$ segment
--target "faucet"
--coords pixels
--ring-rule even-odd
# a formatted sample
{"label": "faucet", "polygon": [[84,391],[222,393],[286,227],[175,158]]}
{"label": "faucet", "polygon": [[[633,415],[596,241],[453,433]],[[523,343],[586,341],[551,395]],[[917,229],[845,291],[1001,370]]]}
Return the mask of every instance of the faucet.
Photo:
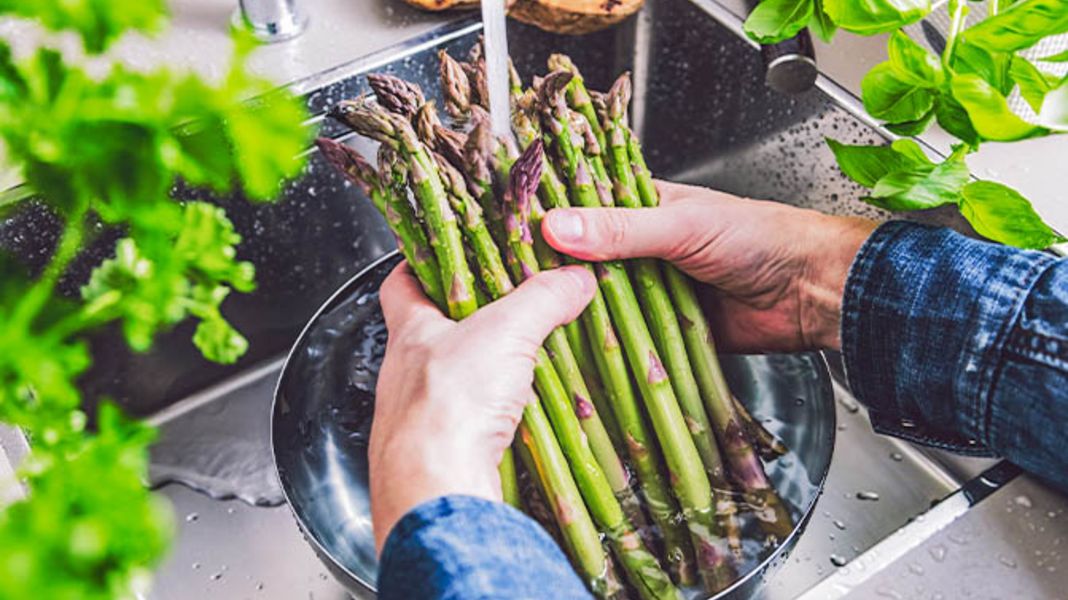
{"label": "faucet", "polygon": [[249,30],[257,40],[268,43],[278,42],[288,40],[301,34],[307,25],[308,19],[298,5],[298,0],[239,0],[239,8],[234,15],[233,22],[235,26]]}

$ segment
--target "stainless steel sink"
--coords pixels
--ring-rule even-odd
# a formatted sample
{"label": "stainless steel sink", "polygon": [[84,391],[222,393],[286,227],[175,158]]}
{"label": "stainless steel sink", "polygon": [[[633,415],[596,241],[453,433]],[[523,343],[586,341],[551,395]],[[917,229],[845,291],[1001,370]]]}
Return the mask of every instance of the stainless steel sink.
{"label": "stainless steel sink", "polygon": [[[318,305],[345,280],[395,245],[368,200],[344,182],[313,151],[305,177],[289,186],[278,205],[250,205],[242,197],[212,198],[200,190],[177,189],[179,198],[205,198],[225,206],[244,238],[239,253],[257,264],[259,290],[227,301],[226,312],[251,341],[251,353],[232,367],[208,365],[196,355],[187,326],[167,335],[149,355],[128,355],[115,330],[94,338],[96,365],[82,382],[89,395],[115,397],[127,410],[159,425],[163,434],[154,454],[153,477],[178,510],[180,534],[174,553],[160,571],[153,598],[345,597],[302,540],[281,498],[269,459],[269,405],[281,358]],[[798,96],[783,96],[765,88],[760,53],[736,35],[738,22],[709,0],[648,0],[647,10],[621,27],[582,38],[554,36],[513,22],[509,29],[513,56],[524,77],[540,71],[549,52],[567,51],[583,70],[589,85],[604,90],[623,69],[635,72],[634,123],[645,143],[652,168],[660,177],[713,186],[741,195],[771,199],[834,213],[886,217],[858,200],[860,190],[840,174],[824,141],[825,135],[855,143],[883,141],[882,134],[840,101],[844,92],[823,78],[819,88]],[[784,569],[766,587],[765,598],[795,598],[944,499],[955,494],[991,461],[951,458],[872,433],[865,412],[848,393],[839,367],[836,372],[839,427],[836,456],[814,520]],[[439,46],[464,54],[479,35],[479,23],[460,19],[444,25],[434,33],[293,84],[305,97],[324,136],[344,137],[348,134],[321,116],[335,101],[367,90],[363,74],[374,69],[397,72],[436,93],[436,51]],[[0,222],[0,247],[37,262],[54,236],[55,225],[44,210],[31,204]],[[87,252],[96,258],[109,253],[115,236],[102,235]],[[914,218],[954,222],[953,217],[937,212]],[[76,290],[77,275],[65,282],[68,294]]]}

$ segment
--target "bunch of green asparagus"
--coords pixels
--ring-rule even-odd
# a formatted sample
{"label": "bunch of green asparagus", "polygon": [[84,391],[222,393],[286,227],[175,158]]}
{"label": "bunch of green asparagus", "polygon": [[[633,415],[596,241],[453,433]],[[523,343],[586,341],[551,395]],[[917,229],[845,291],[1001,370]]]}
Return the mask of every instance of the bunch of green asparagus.
{"label": "bunch of green asparagus", "polygon": [[[551,333],[536,359],[535,384],[538,401],[526,406],[514,446],[520,462],[508,451],[500,466],[504,500],[537,515],[565,549],[578,572],[600,597],[681,598],[680,588],[699,585],[713,593],[730,586],[743,566],[741,522],[743,515],[757,521],[766,549],[785,539],[793,528],[790,512],[767,479],[761,457],[771,461],[786,449],[733,398],[719,364],[711,332],[690,279],[671,265],[651,259],[586,264],[598,277],[599,290],[580,319]],[[525,90],[513,67],[511,84],[513,136],[501,140],[490,132],[484,61],[477,46],[466,62],[440,52],[441,84],[450,127],[416,85],[388,75],[368,76],[373,94],[338,103],[330,116],[380,144],[377,169],[351,147],[330,139],[317,140],[322,154],[373,201],[395,234],[400,249],[428,296],[452,318],[461,320],[539,271],[578,261],[556,253],[540,236],[540,222],[547,209],[566,207],[654,207],[660,199],[636,136],[628,126],[629,75],[622,75],[606,94],[589,90],[568,57],[555,54],[549,61],[550,72]],[[516,472],[525,473],[537,493],[521,495]]]}

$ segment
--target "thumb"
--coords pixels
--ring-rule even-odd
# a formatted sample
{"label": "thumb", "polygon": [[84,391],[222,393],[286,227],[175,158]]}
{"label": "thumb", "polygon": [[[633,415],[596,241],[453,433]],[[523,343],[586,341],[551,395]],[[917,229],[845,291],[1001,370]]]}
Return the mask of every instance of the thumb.
{"label": "thumb", "polygon": [[614,208],[598,208],[554,209],[547,214],[542,223],[542,235],[555,249],[583,260],[598,261],[639,257],[652,257],[673,260],[686,255],[689,247],[699,242],[699,215],[693,215],[687,206],[670,205],[653,208],[632,209]]}
{"label": "thumb", "polygon": [[532,350],[541,345],[552,330],[577,318],[592,298],[597,285],[595,277],[587,268],[579,266],[569,266],[540,273],[524,282],[510,294],[484,307],[460,323],[474,335],[487,335],[496,338],[516,338]]}

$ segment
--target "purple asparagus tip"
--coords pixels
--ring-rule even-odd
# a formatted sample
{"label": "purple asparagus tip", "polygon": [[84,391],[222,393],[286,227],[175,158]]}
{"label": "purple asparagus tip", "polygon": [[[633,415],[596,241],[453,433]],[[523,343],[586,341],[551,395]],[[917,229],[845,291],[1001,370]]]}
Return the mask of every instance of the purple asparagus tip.
{"label": "purple asparagus tip", "polygon": [[378,176],[374,169],[359,152],[343,144],[328,138],[321,137],[316,139],[316,146],[328,163],[341,172],[349,180],[359,187],[365,195],[369,195],[372,188],[377,185]]}
{"label": "purple asparagus tip", "polygon": [[374,73],[367,76],[368,82],[380,104],[386,109],[411,118],[426,101],[421,88],[417,85],[394,76],[382,73]]}
{"label": "purple asparagus tip", "polygon": [[516,209],[525,221],[529,216],[531,201],[538,187],[541,176],[543,164],[543,146],[541,140],[536,140],[527,147],[514,164],[511,171],[509,182],[509,191],[516,205]]}

